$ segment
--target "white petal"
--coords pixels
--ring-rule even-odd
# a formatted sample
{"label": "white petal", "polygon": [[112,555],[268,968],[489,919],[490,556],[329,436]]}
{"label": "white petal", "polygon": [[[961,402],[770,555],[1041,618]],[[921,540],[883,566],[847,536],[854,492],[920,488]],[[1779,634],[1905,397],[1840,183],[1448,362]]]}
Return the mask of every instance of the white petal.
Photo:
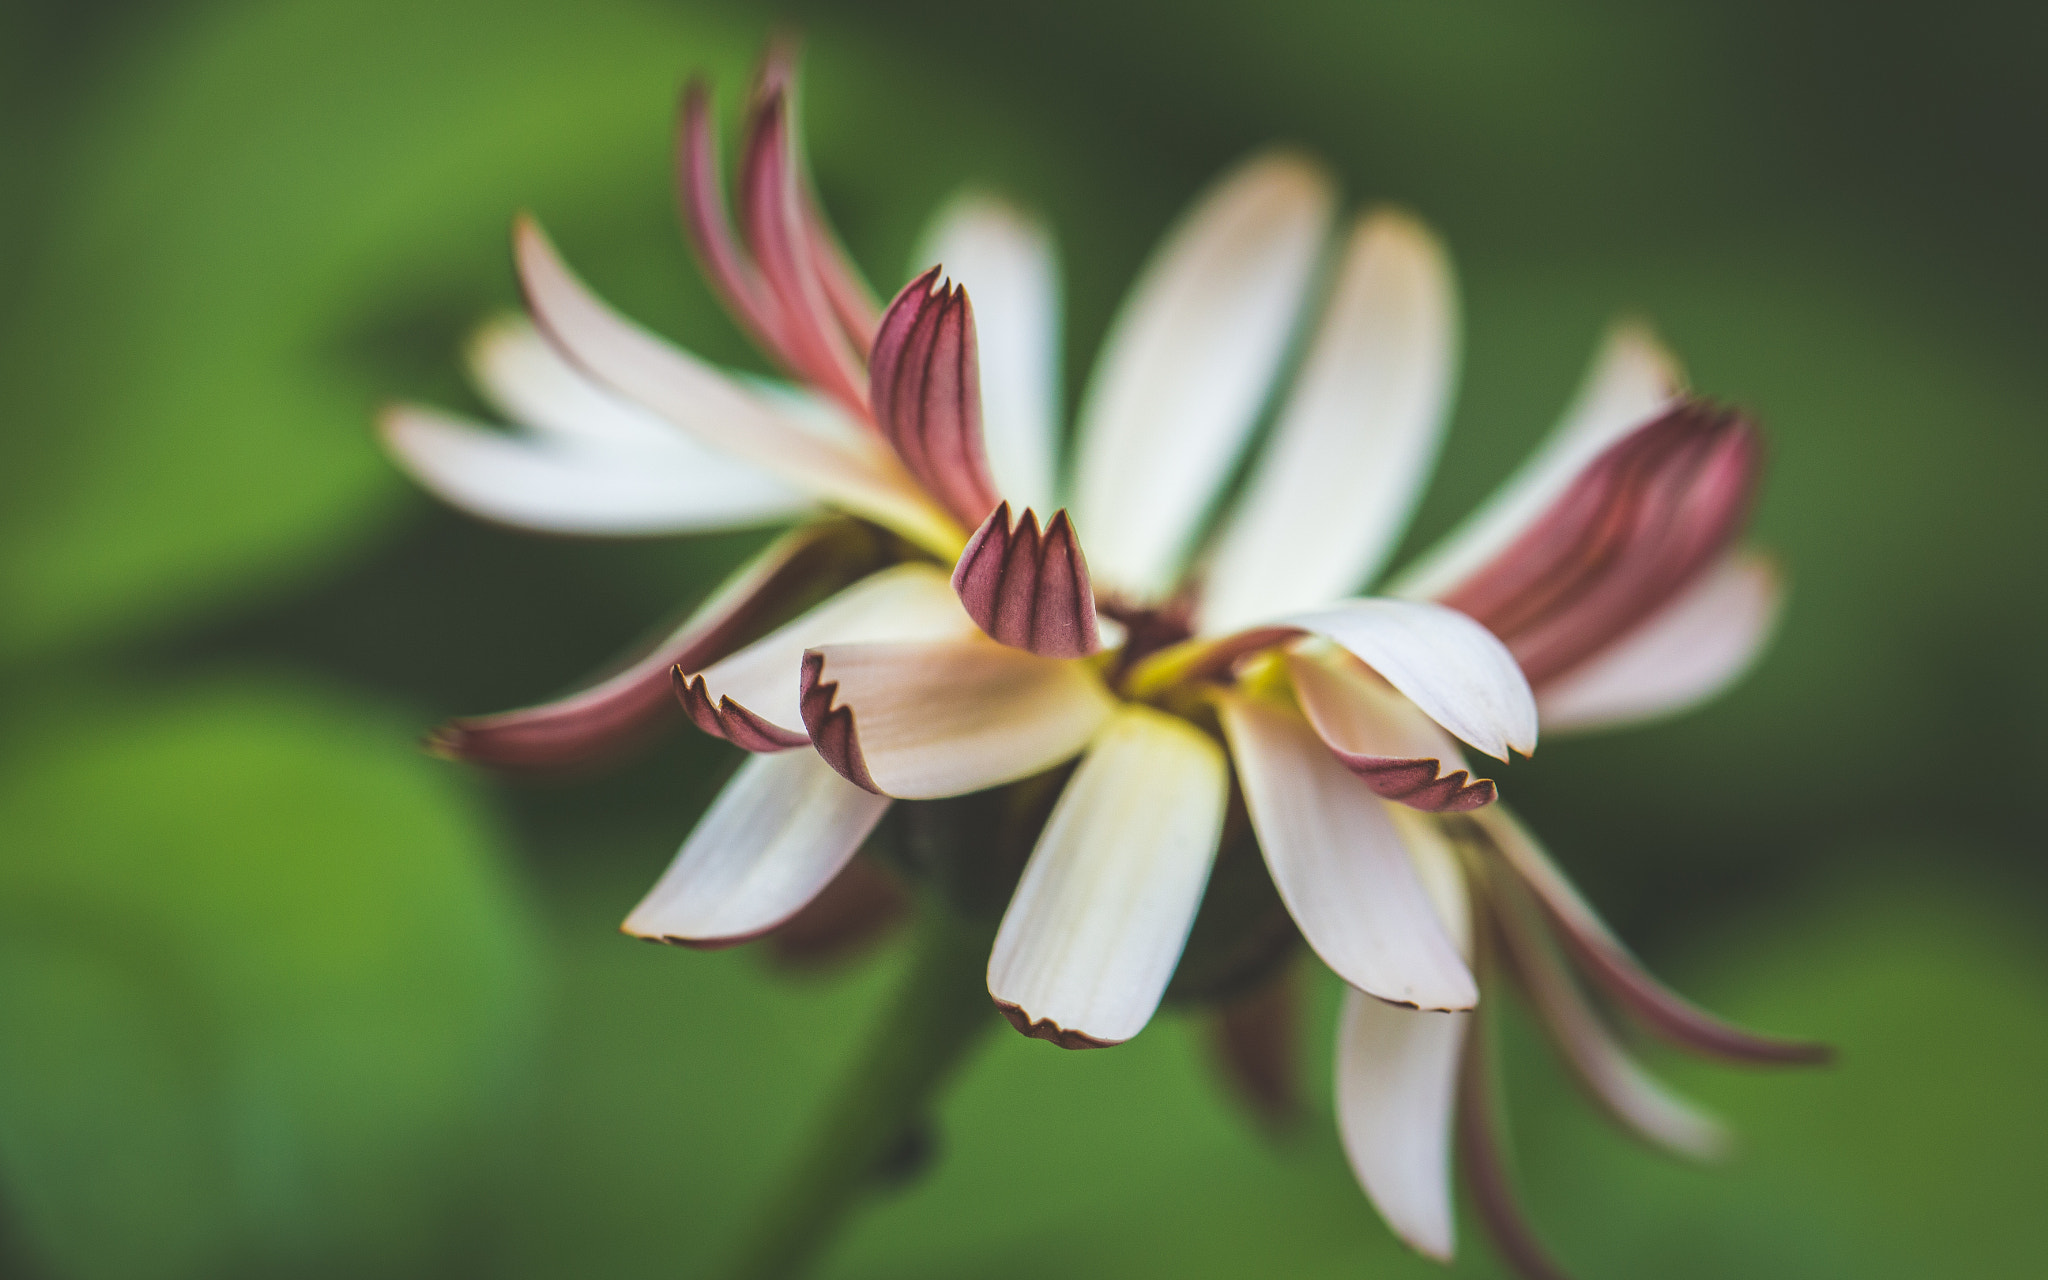
{"label": "white petal", "polygon": [[1514,541],[1570,484],[1587,463],[1630,430],[1668,407],[1686,385],[1681,367],[1645,326],[1625,323],[1611,330],[1574,402],[1546,440],[1494,494],[1449,535],[1400,575],[1387,592],[1411,598],[1434,598],[1452,589]]}
{"label": "white petal", "polygon": [[1286,611],[1314,607],[1354,592],[1379,569],[1405,526],[1437,456],[1452,384],[1457,339],[1455,297],[1449,264],[1437,241],[1424,226],[1399,213],[1383,212],[1361,219],[1349,239],[1330,304],[1273,433],[1209,564],[1201,604],[1202,632],[1242,627]]}
{"label": "white petal", "polygon": [[1291,154],[1269,154],[1242,165],[1206,194],[1162,244],[1124,304],[1094,373],[1080,418],[1072,511],[1097,581],[1134,599],[1155,600],[1170,592],[1202,517],[1233,466],[1270,388],[1294,327],[1330,222],[1334,194],[1323,172]]}
{"label": "white petal", "polygon": [[1773,630],[1782,596],[1780,577],[1768,557],[1740,552],[1731,554],[1687,591],[1593,659],[1544,684],[1537,697],[1543,726],[1550,731],[1606,728],[1669,716],[1708,700],[1743,675]]}
{"label": "white petal", "polygon": [[1454,1225],[1450,1176],[1453,1110],[1460,1055],[1471,1014],[1422,1012],[1394,1007],[1356,991],[1347,992],[1338,1035],[1336,1103],[1341,1136],[1355,1174],[1392,1230],[1413,1249],[1447,1263],[1454,1252]]}
{"label": "white petal", "polygon": [[658,448],[571,447],[543,436],[519,436],[422,408],[401,405],[385,412],[379,426],[388,451],[414,478],[446,502],[479,517],[511,525],[557,533],[615,535],[678,533],[748,526],[788,519],[809,507],[807,499],[753,468],[721,459],[687,446]]}
{"label": "white petal", "polygon": [[823,437],[783,411],[776,401],[624,319],[593,295],[567,268],[535,224],[522,218],[514,238],[521,280],[537,324],[575,363],[626,398],[680,426],[710,448],[755,465],[805,493],[886,526],[951,560],[965,543],[965,532],[921,492],[877,435]]}
{"label": "white petal", "polygon": [[468,353],[472,378],[483,395],[509,420],[565,443],[659,450],[675,445],[700,454],[709,452],[676,425],[631,403],[599,384],[568,361],[522,316],[507,314],[482,325],[472,337]]}
{"label": "white petal", "polygon": [[1050,234],[1037,220],[1003,201],[970,193],[948,203],[926,231],[912,268],[914,273],[942,263],[948,277],[967,288],[977,332],[985,451],[999,493],[1019,509],[1055,510],[1053,475],[1058,434],[1060,297],[1057,259]]}
{"label": "white petal", "polygon": [[1438,605],[1408,600],[1362,599],[1282,619],[1279,623],[1321,635],[1350,651],[1445,729],[1484,753],[1505,760],[1510,747],[1526,755],[1534,751],[1538,729],[1535,699],[1511,654],[1499,640],[1468,616]]}
{"label": "white petal", "polygon": [[986,789],[1038,773],[1081,752],[1118,705],[1087,663],[1036,655],[975,635],[930,642],[894,644],[831,644],[815,648],[806,666],[806,721],[817,750],[847,776],[882,793],[902,798],[931,799]]}
{"label": "white petal", "polygon": [[774,928],[801,909],[838,874],[887,809],[890,801],[851,785],[810,751],[749,756],[713,803],[654,888],[625,921],[623,931],[636,936],[706,944],[741,942]]}
{"label": "white petal", "polygon": [[805,651],[825,644],[932,639],[976,635],[978,631],[962,609],[944,572],[928,564],[904,564],[887,569],[859,581],[767,636],[692,676],[702,678],[704,695],[713,706],[727,699],[796,738],[807,738],[801,708],[801,685]]}
{"label": "white petal", "polygon": [[1432,1010],[1467,1009],[1479,999],[1476,983],[1440,921],[1383,802],[1333,756],[1298,712],[1259,700],[1227,692],[1218,697],[1219,712],[1256,834],[1277,890],[1312,948],[1345,982],[1383,1000]]}
{"label": "white petal", "polygon": [[1072,1047],[1122,1042],[1141,1030],[1157,1007],[1192,925],[1218,844],[1228,792],[1228,773],[1221,748],[1189,723],[1148,708],[1130,704],[1108,723],[1068,784],[1036,846],[999,930],[989,965],[989,992],[1020,1027]]}
{"label": "white petal", "polygon": [[1458,851],[1446,834],[1442,820],[1402,806],[1390,806],[1388,810],[1417,874],[1443,926],[1461,955],[1470,960],[1473,948],[1473,916],[1470,894]]}

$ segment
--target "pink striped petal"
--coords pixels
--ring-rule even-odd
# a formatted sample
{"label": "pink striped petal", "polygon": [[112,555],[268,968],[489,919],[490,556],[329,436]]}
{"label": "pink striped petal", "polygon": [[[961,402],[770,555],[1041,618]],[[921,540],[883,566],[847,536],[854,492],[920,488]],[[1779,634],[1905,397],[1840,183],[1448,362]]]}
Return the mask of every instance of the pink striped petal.
{"label": "pink striped petal", "polygon": [[1355,990],[1347,992],[1338,1031],[1335,1098],[1341,1139],[1355,1174],[1392,1231],[1412,1248],[1442,1263],[1452,1261],[1455,1240],[1451,1182],[1452,1115],[1460,1057],[1472,1015],[1395,1008]]}
{"label": "pink striped petal", "polygon": [[612,676],[555,701],[497,715],[452,720],[432,732],[428,746],[438,754],[501,768],[541,770],[583,767],[601,763],[634,748],[681,719],[670,691],[670,669],[676,665],[703,666],[723,655],[790,596],[823,579],[848,571],[860,558],[842,545],[843,526],[821,524],[799,529],[777,540],[722,585],[680,626]]}
{"label": "pink striped petal", "polygon": [[748,758],[710,807],[657,884],[624,922],[621,930],[633,936],[700,947],[727,947],[766,934],[802,909],[838,875],[891,803],[850,785],[809,751]]}
{"label": "pink striped petal", "polygon": [[1327,751],[1304,719],[1291,709],[1230,692],[1218,694],[1217,705],[1255,832],[1274,883],[1306,940],[1328,966],[1350,985],[1388,1002],[1430,1010],[1468,1009],[1478,1001],[1477,985],[1439,919],[1383,803]]}
{"label": "pink striped petal", "polygon": [[1600,990],[1652,1032],[1679,1047],[1706,1057],[1741,1063],[1812,1064],[1830,1061],[1833,1051],[1825,1045],[1760,1036],[1720,1020],[1675,993],[1651,976],[1620,942],[1525,829],[1500,805],[1471,814],[1509,869],[1536,895],[1582,973]]}
{"label": "pink striped petal", "polygon": [[1107,722],[1054,807],[1001,923],[988,967],[990,994],[1020,1032],[1070,1049],[1118,1044],[1141,1031],[1156,1009],[1188,937],[1220,838],[1230,782],[1222,750],[1184,720],[1138,705],[1125,705]]}
{"label": "pink striped petal", "polygon": [[984,453],[979,380],[973,309],[965,291],[944,281],[936,266],[903,288],[880,321],[869,368],[870,398],[874,419],[911,474],[969,528],[980,524],[999,501]]}
{"label": "pink striped petal", "polygon": [[774,354],[785,349],[784,324],[780,309],[753,263],[741,251],[729,221],[709,85],[701,79],[693,79],[684,93],[677,168],[678,194],[686,231],[708,282],[724,301],[730,314],[745,328],[764,351]]}
{"label": "pink striped petal", "polygon": [[1425,812],[1462,812],[1494,802],[1498,794],[1493,780],[1470,777],[1454,744],[1442,731],[1348,653],[1322,655],[1289,654],[1287,660],[1297,698],[1325,748],[1378,795]]}
{"label": "pink striped petal", "polygon": [[674,676],[677,696],[691,720],[706,732],[729,740],[749,751],[770,752],[810,745],[801,705],[805,651],[821,644],[972,637],[974,626],[961,610],[942,572],[927,564],[903,564],[869,576],[758,641],[712,665],[694,672],[679,664]]}
{"label": "pink striped petal", "polygon": [[1544,683],[1537,691],[1539,709],[1545,729],[1576,731],[1638,723],[1675,714],[1712,698],[1747,671],[1771,634],[1784,595],[1780,575],[1769,557],[1739,552],[1729,554],[1655,615],[1580,665]]}
{"label": "pink striped petal", "polygon": [[1057,512],[1041,536],[1035,513],[1027,509],[1013,527],[1008,502],[1001,503],[973,535],[955,567],[952,583],[966,610],[983,632],[1001,643],[1048,657],[1079,658],[1096,652],[1103,647],[1088,567],[1065,511]]}
{"label": "pink striped petal", "polygon": [[1579,393],[1554,430],[1511,478],[1449,535],[1397,578],[1386,593],[1412,598],[1436,598],[1454,588],[1502,552],[1545,512],[1593,459],[1628,432],[1667,411],[1685,387],[1685,378],[1676,360],[1644,325],[1626,322],[1610,330]]}
{"label": "pink striped petal", "polygon": [[804,722],[819,753],[849,780],[872,791],[901,798],[930,799],[982,790],[1041,772],[1080,752],[1117,706],[1094,673],[1082,664],[1045,658],[1000,645],[978,635],[905,643],[835,643],[812,649],[804,658],[801,705]]}

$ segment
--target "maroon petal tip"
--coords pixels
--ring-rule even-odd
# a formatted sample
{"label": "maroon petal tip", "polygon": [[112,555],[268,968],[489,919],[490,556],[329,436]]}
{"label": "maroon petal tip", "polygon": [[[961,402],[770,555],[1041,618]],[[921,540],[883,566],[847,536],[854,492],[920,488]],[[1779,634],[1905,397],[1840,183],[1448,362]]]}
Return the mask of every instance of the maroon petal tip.
{"label": "maroon petal tip", "polygon": [[966,524],[975,525],[997,504],[998,496],[986,459],[983,439],[977,344],[971,305],[963,288],[944,282],[941,268],[935,266],[909,283],[892,301],[879,322],[869,360],[868,400],[877,425],[918,482]]}
{"label": "maroon petal tip", "polygon": [[800,705],[811,743],[826,762],[850,782],[874,794],[885,794],[875,783],[867,768],[861,751],[853,712],[850,707],[834,705],[838,684],[822,680],[824,654],[814,650],[805,653],[802,666]]}
{"label": "maroon petal tip", "polygon": [[968,615],[984,633],[1003,644],[1047,657],[1079,659],[1102,649],[1093,593],[1086,562],[1065,510],[1057,512],[1041,534],[1036,514],[1027,508],[1013,526],[1008,504],[1000,503],[975,532],[957,563],[951,582]]}
{"label": "maroon petal tip", "polygon": [[1378,796],[1427,813],[1463,813],[1494,803],[1499,796],[1494,780],[1473,777],[1464,769],[1441,773],[1442,762],[1433,758],[1408,758],[1373,756],[1332,749],[1333,753]]}
{"label": "maroon petal tip", "polygon": [[693,723],[707,734],[727,740],[747,751],[764,754],[788,750],[808,745],[809,737],[776,725],[729,697],[721,696],[713,703],[702,674],[691,676],[678,666],[671,670],[676,697]]}
{"label": "maroon petal tip", "polygon": [[1099,1039],[1081,1032],[1064,1028],[1049,1018],[1033,1020],[1019,1005],[995,999],[995,1005],[1016,1030],[1027,1037],[1044,1040],[1065,1049],[1076,1050],[1112,1047],[1123,1042]]}

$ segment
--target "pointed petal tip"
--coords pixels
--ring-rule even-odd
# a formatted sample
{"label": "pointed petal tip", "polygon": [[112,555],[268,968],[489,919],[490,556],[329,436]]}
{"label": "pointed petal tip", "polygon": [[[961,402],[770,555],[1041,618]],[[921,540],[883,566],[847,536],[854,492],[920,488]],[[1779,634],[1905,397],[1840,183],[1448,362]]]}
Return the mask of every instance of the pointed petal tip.
{"label": "pointed petal tip", "polygon": [[811,649],[803,655],[800,677],[800,705],[811,743],[818,753],[838,774],[862,789],[878,795],[885,794],[872,777],[861,749],[853,709],[835,705],[839,685],[823,678],[825,654]]}
{"label": "pointed petal tip", "polygon": [[1062,1027],[1051,1018],[1033,1019],[1030,1014],[1016,1004],[994,999],[994,1004],[1015,1029],[1028,1038],[1041,1039],[1064,1049],[1073,1050],[1113,1047],[1125,1041],[1100,1039],[1079,1031]]}
{"label": "pointed petal tip", "polygon": [[671,669],[671,679],[675,694],[692,723],[709,735],[724,739],[752,753],[763,754],[778,752],[809,745],[808,737],[775,724],[729,696],[721,696],[714,702],[710,695],[704,674],[688,674],[679,664]]}
{"label": "pointed petal tip", "polygon": [[1004,501],[980,524],[956,564],[951,583],[965,610],[983,632],[1001,644],[1051,658],[1082,658],[1100,651],[1103,645],[1087,563],[1066,510],[1058,510],[1041,532],[1036,513],[1027,507],[1013,523],[1009,503]]}

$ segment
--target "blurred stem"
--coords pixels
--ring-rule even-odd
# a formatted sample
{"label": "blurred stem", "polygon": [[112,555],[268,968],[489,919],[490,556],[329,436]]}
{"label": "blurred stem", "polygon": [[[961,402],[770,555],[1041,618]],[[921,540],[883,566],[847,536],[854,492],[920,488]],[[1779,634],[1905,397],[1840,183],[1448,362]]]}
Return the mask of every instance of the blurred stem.
{"label": "blurred stem", "polygon": [[801,1275],[816,1261],[867,1193],[876,1187],[885,1159],[924,1122],[938,1094],[979,1037],[998,1023],[986,986],[985,972],[995,924],[962,917],[927,893],[919,907],[908,964],[898,986],[875,1017],[846,1074],[829,1095],[806,1142],[763,1205],[745,1238],[733,1280],[782,1280]]}

